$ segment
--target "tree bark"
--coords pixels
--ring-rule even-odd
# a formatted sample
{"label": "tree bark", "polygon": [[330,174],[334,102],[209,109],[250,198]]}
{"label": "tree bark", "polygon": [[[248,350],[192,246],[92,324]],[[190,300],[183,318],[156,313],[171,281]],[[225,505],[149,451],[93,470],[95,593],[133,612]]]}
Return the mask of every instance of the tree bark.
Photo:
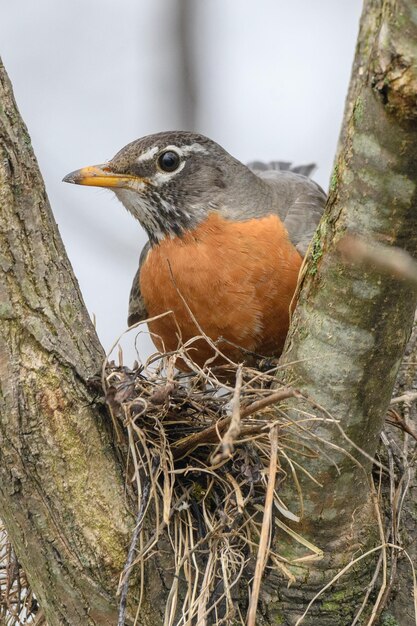
{"label": "tree bark", "polygon": [[[322,422],[310,430],[327,442],[318,458],[303,460],[303,466],[322,484],[322,488],[304,476],[300,476],[304,498],[303,522],[298,529],[324,551],[324,558],[314,565],[295,568],[300,583],[280,592],[279,613],[284,624],[294,624],[318,590],[355,557],[385,541],[379,532],[372,493],[371,466],[403,353],[411,330],[417,300],[415,288],[405,281],[381,274],[378,270],[344,263],[337,246],[344,235],[354,233],[368,240],[401,247],[415,257],[417,253],[417,206],[416,183],[417,141],[417,66],[415,4],[408,0],[369,0],[364,4],[360,33],[342,135],[343,139],[331,183],[327,209],[312,243],[309,260],[305,267],[299,299],[287,341],[284,361],[287,365],[287,380],[292,381],[336,419],[353,444],[345,440],[338,427]],[[349,624],[354,617],[374,567],[375,554],[364,559],[314,604],[303,624]],[[323,413],[306,404],[303,410],[324,417]],[[289,555],[298,555],[297,544],[288,548]],[[340,446],[352,456],[335,450],[330,446]],[[300,407],[294,407],[295,417],[300,417]],[[288,502],[294,499],[293,493],[287,493]],[[369,455],[361,455],[356,445]]]}
{"label": "tree bark", "polygon": [[[393,626],[415,626],[416,620],[410,591],[412,587],[410,561],[417,564],[417,544],[416,540],[417,518],[417,399],[416,395],[417,385],[417,319],[407,347],[394,390],[394,397],[391,402],[391,408],[385,428],[383,442],[380,448],[380,457],[390,469],[390,476],[384,475],[383,489],[385,518],[390,521],[390,541],[396,544],[400,543],[407,552],[409,559],[402,553],[397,550],[392,550],[390,556],[390,580],[392,591],[386,614]],[[404,427],[399,428],[395,414],[399,415]]]}
{"label": "tree bark", "polygon": [[123,474],[116,460],[106,412],[95,404],[96,392],[89,388],[88,379],[100,373],[104,355],[93,326],[87,314],[75,279],[53,219],[27,131],[19,115],[4,67],[0,62],[0,439],[0,514],[50,625],[115,624],[115,593],[132,525],[126,501]]}

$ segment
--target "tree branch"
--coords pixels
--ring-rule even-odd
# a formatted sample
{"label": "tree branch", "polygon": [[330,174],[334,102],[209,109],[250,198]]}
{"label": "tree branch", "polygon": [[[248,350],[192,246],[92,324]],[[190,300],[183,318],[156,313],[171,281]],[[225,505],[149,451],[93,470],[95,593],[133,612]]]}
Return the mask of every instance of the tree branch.
{"label": "tree branch", "polygon": [[[415,170],[417,159],[417,68],[415,6],[410,0],[367,0],[364,4],[359,42],[343,128],[343,141],[331,182],[327,209],[311,245],[309,258],[304,268],[301,288],[283,359],[287,366],[287,381],[315,400],[337,419],[349,438],[370,455],[374,456],[402,356],[411,330],[416,304],[416,290],[406,281],[397,279],[376,267],[344,263],[337,251],[339,241],[348,234],[403,249],[415,258],[417,254],[417,200]],[[343,453],[326,450],[329,454],[303,461],[303,466],[326,486],[322,489],[304,476],[300,476],[305,514],[301,529],[326,552],[322,563],[303,568],[312,587],[348,562],[359,545],[371,547],[379,542],[370,488],[371,466],[366,461],[363,469],[351,462]],[[320,437],[332,445],[345,447],[336,428],[320,422],[311,426]],[[355,572],[355,579],[347,583],[359,595],[366,572]],[[320,611],[320,624],[338,624],[336,613]],[[282,593],[283,604],[290,615],[294,610],[294,587],[291,594]],[[345,595],[339,607],[346,624],[348,607]],[[315,623],[314,609],[305,624]],[[364,464],[352,447],[347,451]],[[308,588],[303,586],[303,603],[308,596]],[[357,601],[352,597],[352,612]],[[284,501],[292,496],[287,492]]]}
{"label": "tree branch", "polygon": [[[417,30],[411,23],[400,33],[397,27],[397,18],[407,7],[408,1],[394,3],[387,0],[381,3],[365,3],[364,16],[368,22],[370,6],[378,5],[384,18],[380,24],[374,19],[373,46],[368,46],[368,58],[359,63],[364,69],[361,86],[347,128],[347,137],[332,180],[330,196],[326,212],[312,243],[309,261],[304,269],[303,283],[287,344],[285,359],[291,372],[291,377],[301,381],[300,389],[312,396],[336,418],[349,436],[370,454],[374,454],[404,349],[411,330],[416,304],[416,292],[407,282],[393,278],[377,268],[343,263],[338,254],[338,242],[348,233],[352,232],[362,237],[405,249],[415,258],[417,254],[417,200],[415,176],[415,164],[417,160],[417,125],[409,123],[411,112],[407,91],[414,88],[417,95],[417,78],[411,87],[411,76],[406,91],[402,82],[389,79],[383,94],[380,87],[381,63],[388,68],[390,59],[402,59],[406,38],[417,37],[417,32],[409,33],[410,28]],[[335,511],[346,511],[346,502],[350,511],[362,506],[368,495],[368,488],[359,477],[353,494],[350,485],[336,479],[332,488]],[[321,507],[320,496],[312,494],[311,513],[316,514]],[[409,73],[416,71],[417,59],[408,56]],[[335,430],[323,433],[326,437],[338,441]]]}
{"label": "tree branch", "polygon": [[114,624],[116,620],[115,594],[119,574],[123,567],[126,546],[133,522],[126,507],[123,477],[114,452],[106,413],[94,405],[94,394],[88,387],[88,378],[99,372],[104,354],[84,305],[52,215],[27,131],[19,115],[4,67],[0,62],[0,464],[0,513],[49,624]]}

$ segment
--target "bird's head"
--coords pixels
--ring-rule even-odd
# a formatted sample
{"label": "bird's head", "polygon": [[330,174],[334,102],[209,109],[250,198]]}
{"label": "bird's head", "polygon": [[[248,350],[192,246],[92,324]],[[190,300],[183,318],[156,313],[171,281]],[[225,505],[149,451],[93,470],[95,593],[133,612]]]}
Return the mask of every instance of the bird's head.
{"label": "bird's head", "polygon": [[[124,205],[139,221],[148,233],[152,245],[167,236],[177,236],[204,221],[210,212],[228,209],[228,198],[234,197],[239,204],[240,192],[230,195],[230,189],[235,189],[239,180],[246,176],[253,177],[252,172],[229,154],[218,144],[200,134],[179,131],[160,133],[144,137],[127,145],[108,162],[101,165],[86,167],[68,174],[63,180],[71,183],[110,188]],[[229,206],[231,211],[236,207]]]}

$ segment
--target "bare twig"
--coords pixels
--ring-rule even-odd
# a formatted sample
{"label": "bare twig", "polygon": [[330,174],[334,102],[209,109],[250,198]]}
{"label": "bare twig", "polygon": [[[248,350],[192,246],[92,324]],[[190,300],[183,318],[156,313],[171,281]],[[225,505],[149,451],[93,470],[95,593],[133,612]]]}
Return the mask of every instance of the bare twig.
{"label": "bare twig", "polygon": [[271,453],[266,494],[264,508],[264,513],[256,563],[248,614],[248,626],[256,626],[256,617],[261,581],[266,564],[271,537],[272,511],[273,507],[277,468],[278,436],[278,429],[275,425],[270,431],[271,449]]}
{"label": "bare twig", "polygon": [[[175,460],[181,458],[186,454],[190,454],[199,446],[215,443],[219,441],[219,434],[222,434],[229,425],[231,420],[231,416],[227,416],[217,422],[213,425],[201,431],[188,436],[174,443],[172,446]],[[270,394],[270,396],[256,401],[240,411],[241,419],[245,418],[254,413],[285,399],[292,397],[298,397],[296,391],[290,388],[285,387],[276,392]]]}
{"label": "bare twig", "polygon": [[417,432],[394,410],[389,408],[387,416],[391,419],[386,420],[391,424],[400,428],[407,433],[417,441]]}
{"label": "bare twig", "polygon": [[[143,486],[141,501],[136,520],[136,525],[133,532],[126,562],[121,578],[121,583],[119,611],[117,626],[125,626],[127,602],[127,596],[131,569],[134,559],[137,542],[142,529],[145,518],[145,513],[147,509],[149,501],[151,488],[151,482],[150,478],[147,478]],[[155,468],[158,463],[159,459],[155,457],[154,462]]]}
{"label": "bare twig", "polygon": [[413,391],[409,391],[399,396],[395,397],[391,399],[390,404],[391,406],[400,403],[404,402],[406,404],[411,404],[411,403],[416,401],[417,399],[417,392]]}
{"label": "bare twig", "polygon": [[242,419],[274,404],[276,404],[281,401],[292,397],[297,398],[301,398],[302,396],[300,392],[296,390],[289,387],[282,387],[279,391],[272,393],[268,396],[254,402],[248,406],[241,410],[241,417]]}
{"label": "bare twig", "polygon": [[238,437],[241,431],[240,399],[240,395],[242,384],[242,366],[240,365],[237,371],[235,389],[232,402],[232,412],[229,426],[224,436],[218,449],[212,456],[212,464],[216,465],[222,461],[231,457],[233,453],[234,444]]}

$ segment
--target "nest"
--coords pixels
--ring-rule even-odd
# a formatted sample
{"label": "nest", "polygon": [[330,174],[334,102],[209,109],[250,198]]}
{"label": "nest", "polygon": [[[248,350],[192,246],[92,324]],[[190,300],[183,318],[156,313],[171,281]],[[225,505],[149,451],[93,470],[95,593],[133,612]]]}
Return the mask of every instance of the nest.
{"label": "nest", "polygon": [[[223,366],[199,368],[191,359],[188,345],[171,354],[156,354],[144,365],[135,365],[132,369],[112,364],[103,369],[103,385],[116,428],[122,423],[128,435],[132,479],[136,486],[138,502],[137,524],[119,590],[121,594],[119,625],[124,623],[128,577],[133,567],[140,568],[142,582],[151,556],[169,551],[171,567],[166,570],[171,585],[165,610],[164,626],[191,624],[254,624],[261,580],[266,568],[278,569],[289,581],[294,580],[287,559],[273,550],[272,541],[277,526],[303,545],[306,558],[321,558],[321,551],[295,532],[290,526],[299,520],[303,507],[298,475],[303,471],[299,458],[320,454],[318,443],[312,437],[308,427],[311,420],[317,421],[317,415],[307,414],[295,421],[287,410],[289,401],[307,400],[300,392],[279,381],[280,366],[271,364],[266,372],[229,362]],[[295,497],[290,510],[280,497],[280,485],[285,479],[293,482]],[[237,599],[248,598],[248,583],[251,597],[247,615],[242,615]],[[175,367],[179,359],[187,364],[190,373],[181,373]]]}

